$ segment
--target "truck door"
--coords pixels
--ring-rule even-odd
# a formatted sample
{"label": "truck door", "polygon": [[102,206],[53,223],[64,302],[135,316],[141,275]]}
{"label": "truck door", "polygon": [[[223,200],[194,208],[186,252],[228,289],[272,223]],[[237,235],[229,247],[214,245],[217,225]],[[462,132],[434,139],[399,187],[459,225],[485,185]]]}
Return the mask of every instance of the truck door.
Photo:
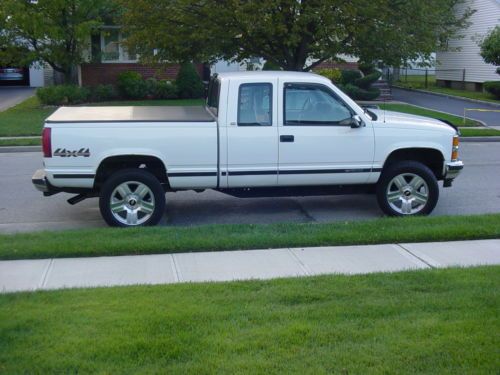
{"label": "truck door", "polygon": [[278,152],[277,99],[277,79],[269,79],[265,78],[254,80],[250,83],[244,79],[231,79],[229,86],[227,118],[227,167],[225,172],[221,165],[221,174],[227,173],[227,184],[229,188],[242,187],[277,186]]}
{"label": "truck door", "polygon": [[364,183],[368,181],[373,163],[374,149],[374,135],[371,122],[362,127],[356,128],[351,128],[349,121],[354,112],[332,89],[325,85],[302,82],[284,82],[280,81],[280,103],[284,108],[283,115],[280,119],[279,130],[279,186],[353,184]]}

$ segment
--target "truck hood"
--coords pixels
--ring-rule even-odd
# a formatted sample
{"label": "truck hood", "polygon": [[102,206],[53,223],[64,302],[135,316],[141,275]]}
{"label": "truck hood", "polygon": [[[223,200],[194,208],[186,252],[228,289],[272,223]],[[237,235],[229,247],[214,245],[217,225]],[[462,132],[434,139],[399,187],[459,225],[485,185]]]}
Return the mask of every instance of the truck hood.
{"label": "truck hood", "polygon": [[452,130],[456,131],[455,127],[447,123],[440,120],[428,117],[397,112],[391,111],[386,111],[379,109],[370,109],[369,110],[377,115],[377,122],[384,122],[389,125],[398,126],[403,126],[407,128],[434,130],[441,130],[447,131]]}

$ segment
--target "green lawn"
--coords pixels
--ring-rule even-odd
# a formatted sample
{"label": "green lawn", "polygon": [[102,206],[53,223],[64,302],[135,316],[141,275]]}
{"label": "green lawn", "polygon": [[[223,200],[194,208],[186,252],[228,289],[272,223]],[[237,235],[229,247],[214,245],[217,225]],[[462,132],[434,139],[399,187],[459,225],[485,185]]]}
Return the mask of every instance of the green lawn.
{"label": "green lawn", "polygon": [[460,130],[462,138],[463,137],[467,137],[486,136],[500,136],[500,130],[492,129],[462,129]]}
{"label": "green lawn", "polygon": [[500,100],[496,99],[492,94],[485,92],[479,92],[464,90],[455,89],[440,87],[436,86],[436,80],[434,75],[428,75],[428,86],[429,87],[425,88],[425,75],[408,75],[407,79],[402,75],[400,81],[395,81],[393,85],[405,88],[409,88],[425,90],[444,94],[449,95],[479,100],[487,101],[496,103],[500,103]]}
{"label": "green lawn", "polygon": [[[25,101],[7,110],[0,112],[0,137],[4,136],[21,136],[40,135],[44,120],[55,111],[56,107],[45,107],[41,105],[37,97],[31,97]],[[132,101],[118,101],[98,103],[88,103],[87,106],[99,106],[108,105],[125,106],[129,105],[142,106],[150,105],[155,106],[178,106],[199,105],[203,104],[203,100],[197,99],[180,99],[178,100],[154,100]],[[15,145],[21,145],[18,141]]]}
{"label": "green lawn", "polygon": [[0,235],[0,259],[13,259],[115,255],[168,253],[198,251],[207,251],[315,246],[437,241],[496,238],[500,238],[500,214],[487,215],[395,218],[385,218],[363,221],[339,222],[323,224],[300,224],[292,223],[265,225],[217,225],[186,227],[121,228],[107,228],[46,232],[23,233],[6,235]]}
{"label": "green lawn", "polygon": [[0,139],[0,146],[28,146],[41,145],[41,138],[29,138],[25,139]]}
{"label": "green lawn", "polygon": [[499,301],[500,266],[478,268],[432,270],[353,276],[330,276],[260,281],[87,289],[0,295],[0,372],[7,374],[97,373],[102,374],[350,374],[496,374],[500,368]]}
{"label": "green lawn", "polygon": [[418,107],[408,104],[385,103],[379,104],[379,108],[399,112],[417,115],[429,117],[448,121],[453,124],[457,126],[465,126],[470,127],[481,126],[481,124],[475,121],[468,119],[466,119],[465,125],[462,117],[448,114],[428,109]]}

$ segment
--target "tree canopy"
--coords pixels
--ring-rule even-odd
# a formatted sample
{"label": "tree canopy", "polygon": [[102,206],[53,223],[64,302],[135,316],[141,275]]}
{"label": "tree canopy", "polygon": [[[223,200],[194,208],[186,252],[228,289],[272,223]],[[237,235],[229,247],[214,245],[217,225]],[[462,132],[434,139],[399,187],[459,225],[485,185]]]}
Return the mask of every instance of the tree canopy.
{"label": "tree canopy", "polygon": [[[480,53],[486,63],[495,65],[496,66],[500,66],[500,30],[500,26],[496,26],[493,30],[490,31],[482,41],[480,45],[481,48]],[[496,70],[500,75],[500,67]]]}
{"label": "tree canopy", "polygon": [[47,63],[56,71],[62,73],[68,82],[71,78],[72,72],[75,66],[84,60],[84,51],[90,47],[90,36],[102,23],[102,19],[115,10],[113,3],[108,0],[40,0],[36,2],[25,0],[1,0],[0,15],[0,61],[24,65],[36,61],[42,61]]}
{"label": "tree canopy", "polygon": [[242,0],[119,0],[124,7],[123,24],[129,36],[128,44],[139,52],[143,60],[154,62],[163,61],[183,61],[188,60],[213,61],[220,58],[239,61],[252,57],[262,57],[286,70],[308,70],[325,60],[333,58],[340,54],[356,55],[366,62],[378,60],[393,65],[399,65],[410,59],[420,58],[425,60],[449,38],[466,25],[472,10],[468,8],[460,15],[453,10],[456,5],[463,4],[463,0]]}

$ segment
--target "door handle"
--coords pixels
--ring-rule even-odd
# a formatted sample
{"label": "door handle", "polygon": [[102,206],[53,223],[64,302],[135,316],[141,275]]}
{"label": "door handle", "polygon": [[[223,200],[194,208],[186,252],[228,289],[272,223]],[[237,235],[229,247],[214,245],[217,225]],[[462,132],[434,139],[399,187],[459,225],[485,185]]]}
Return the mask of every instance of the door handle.
{"label": "door handle", "polygon": [[294,135],[281,135],[280,138],[280,142],[294,142]]}

